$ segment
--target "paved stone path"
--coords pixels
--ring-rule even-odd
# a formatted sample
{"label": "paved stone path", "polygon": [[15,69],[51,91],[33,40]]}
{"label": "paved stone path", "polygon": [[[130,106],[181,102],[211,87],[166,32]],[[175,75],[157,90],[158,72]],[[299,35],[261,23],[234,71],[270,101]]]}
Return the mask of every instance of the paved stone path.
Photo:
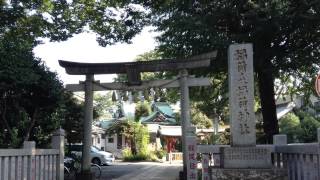
{"label": "paved stone path", "polygon": [[182,163],[174,163],[170,164],[168,163],[146,162],[131,163],[125,162],[118,162],[111,166],[103,166],[102,169],[102,175],[100,179],[101,180],[177,180],[179,175],[179,171],[181,171],[182,167]]}

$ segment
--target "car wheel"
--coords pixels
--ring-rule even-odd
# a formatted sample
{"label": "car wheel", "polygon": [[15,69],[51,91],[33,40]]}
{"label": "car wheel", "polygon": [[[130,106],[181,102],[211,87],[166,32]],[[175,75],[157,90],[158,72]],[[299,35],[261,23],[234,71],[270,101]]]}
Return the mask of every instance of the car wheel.
{"label": "car wheel", "polygon": [[96,158],[92,159],[92,161],[93,164],[101,165],[101,163],[100,159]]}

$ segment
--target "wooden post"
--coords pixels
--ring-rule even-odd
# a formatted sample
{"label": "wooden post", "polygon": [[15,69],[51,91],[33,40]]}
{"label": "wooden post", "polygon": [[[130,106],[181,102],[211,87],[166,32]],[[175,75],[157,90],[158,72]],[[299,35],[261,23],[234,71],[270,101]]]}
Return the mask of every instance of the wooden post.
{"label": "wooden post", "polygon": [[57,180],[64,180],[64,142],[65,132],[64,130],[60,128],[61,129],[56,130],[53,135],[52,138],[52,148],[54,149],[58,149],[59,151],[59,155],[56,160],[56,176]]}

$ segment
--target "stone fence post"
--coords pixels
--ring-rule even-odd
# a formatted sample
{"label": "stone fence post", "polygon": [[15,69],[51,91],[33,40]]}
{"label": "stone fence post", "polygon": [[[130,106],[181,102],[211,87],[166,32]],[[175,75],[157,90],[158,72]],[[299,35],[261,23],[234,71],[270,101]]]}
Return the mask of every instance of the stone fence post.
{"label": "stone fence post", "polygon": [[23,149],[29,150],[27,151],[30,152],[30,157],[27,161],[27,179],[31,179],[29,180],[35,179],[35,167],[36,169],[35,162],[35,153],[34,155],[36,143],[33,141],[24,141],[23,145]]}
{"label": "stone fence post", "polygon": [[273,144],[276,145],[286,145],[287,143],[287,135],[283,134],[276,134],[278,135],[274,135],[273,138]]}
{"label": "stone fence post", "polygon": [[52,148],[54,149],[58,149],[59,151],[59,157],[57,157],[57,161],[56,165],[57,175],[56,173],[57,180],[64,180],[64,141],[65,131],[61,128],[57,130],[53,133],[52,140]]}
{"label": "stone fence post", "polygon": [[320,128],[318,128],[317,131],[317,140],[319,144],[320,142]]}

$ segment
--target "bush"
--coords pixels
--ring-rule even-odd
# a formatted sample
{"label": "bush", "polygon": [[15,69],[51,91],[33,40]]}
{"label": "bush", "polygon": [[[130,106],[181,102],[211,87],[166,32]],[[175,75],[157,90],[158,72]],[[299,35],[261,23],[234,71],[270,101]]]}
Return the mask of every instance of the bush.
{"label": "bush", "polygon": [[158,150],[154,152],[154,153],[158,159],[162,159],[165,155],[166,157],[167,152],[164,150]]}
{"label": "bush", "polygon": [[122,152],[123,158],[130,157],[132,157],[132,153],[130,148],[126,148],[122,150]]}
{"label": "bush", "polygon": [[148,154],[142,153],[138,153],[134,155],[132,153],[130,148],[124,148],[126,149],[122,150],[123,158],[124,161],[143,161],[148,160],[150,159]]}
{"label": "bush", "polygon": [[123,161],[133,162],[138,161],[159,161],[158,153],[160,155],[162,155],[166,153],[164,152],[158,151],[147,153],[149,154],[143,153],[138,153],[135,155],[133,155],[130,148],[126,148],[122,151],[123,157]]}
{"label": "bush", "polygon": [[219,140],[218,139],[219,144],[230,144],[230,137],[231,135],[230,128],[226,128],[224,132],[218,134],[220,135]]}
{"label": "bush", "polygon": [[149,139],[149,133],[147,127],[139,123],[137,123],[135,129],[135,134],[134,138],[138,154],[140,154],[144,156],[147,156],[149,153],[148,147]]}
{"label": "bush", "polygon": [[144,161],[148,159],[149,158],[145,155],[141,154],[135,154],[137,155],[133,155],[124,157],[125,158],[122,160],[126,161],[130,161],[128,162],[133,161]]}
{"label": "bush", "polygon": [[299,111],[301,112],[297,112],[298,116],[292,113],[288,113],[287,115],[280,119],[279,125],[280,129],[280,133],[287,134],[288,139],[288,143],[294,143],[299,142],[303,143],[314,142],[317,140],[317,130],[320,126],[320,122],[315,118],[308,113],[307,112]]}
{"label": "bush", "polygon": [[318,121],[313,117],[309,115],[307,115],[302,119],[301,120],[301,126],[299,136],[300,141],[306,143],[310,142],[314,142],[317,141],[317,128],[319,128],[320,126],[320,122]]}
{"label": "bush", "polygon": [[151,111],[151,107],[150,106],[147,102],[141,102],[137,104],[135,110],[135,121],[138,122],[139,122],[139,121],[141,117],[145,117],[149,115],[150,115]]}
{"label": "bush", "polygon": [[281,135],[282,134],[286,134],[288,139],[288,143],[292,143],[297,142],[299,141],[298,136],[301,132],[301,129],[299,117],[297,116],[293,113],[289,113],[283,117],[279,120],[279,126]]}

